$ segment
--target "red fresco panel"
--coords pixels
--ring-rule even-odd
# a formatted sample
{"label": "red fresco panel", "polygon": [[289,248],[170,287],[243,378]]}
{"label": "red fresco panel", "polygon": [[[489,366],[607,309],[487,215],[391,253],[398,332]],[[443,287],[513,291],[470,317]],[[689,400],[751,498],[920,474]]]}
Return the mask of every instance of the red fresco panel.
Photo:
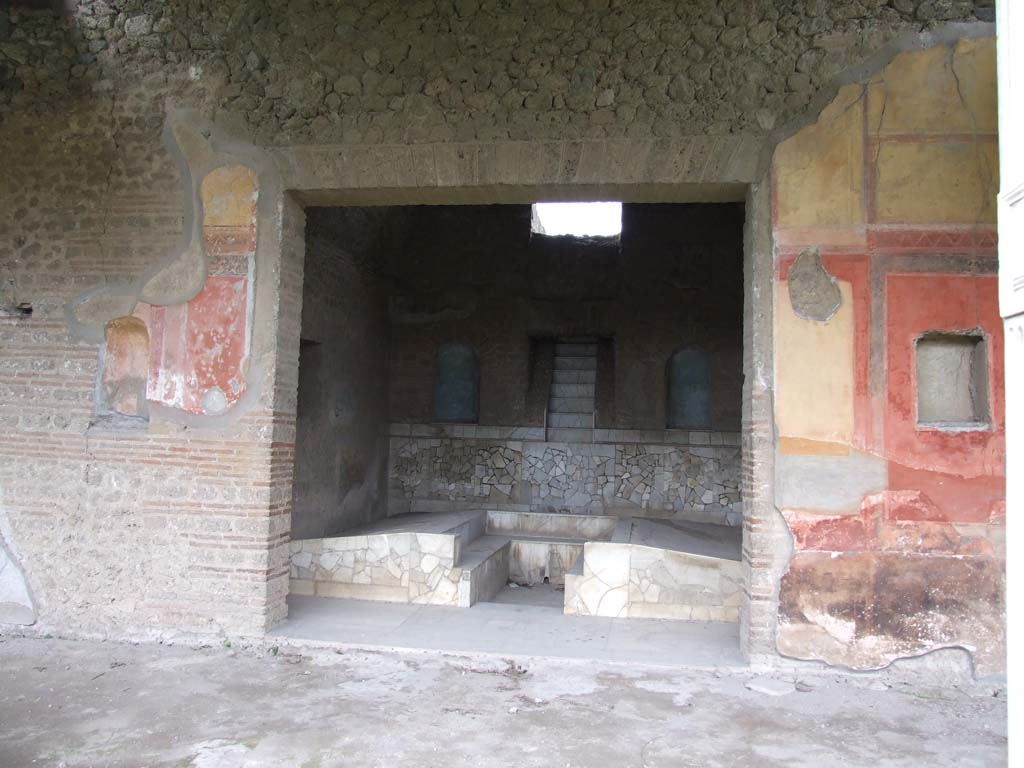
{"label": "red fresco panel", "polygon": [[229,407],[241,396],[245,385],[242,367],[246,356],[247,278],[239,276],[209,276],[202,291],[188,303],[185,345],[188,364],[183,409],[202,413],[201,401],[203,394],[212,387],[217,386],[226,394]]}
{"label": "red fresco panel", "polygon": [[[860,450],[871,451],[876,450],[869,383],[871,304],[870,293],[870,273],[869,258],[866,254],[830,253],[822,249],[822,263],[826,270],[837,279],[849,283],[853,293],[855,338],[854,343],[854,447]],[[778,280],[785,280],[797,254],[791,252],[778,261]]]}
{"label": "red fresco panel", "polygon": [[[887,401],[885,419],[885,444],[891,490],[920,490],[935,507],[930,512],[925,504],[919,513],[940,520],[971,522],[988,520],[1005,493],[1005,428],[1002,324],[999,315],[996,276],[975,276],[940,274],[889,274],[886,279],[887,335]],[[916,427],[916,379],[915,340],[926,331],[961,331],[978,329],[989,339],[989,373],[991,428],[958,432]]]}

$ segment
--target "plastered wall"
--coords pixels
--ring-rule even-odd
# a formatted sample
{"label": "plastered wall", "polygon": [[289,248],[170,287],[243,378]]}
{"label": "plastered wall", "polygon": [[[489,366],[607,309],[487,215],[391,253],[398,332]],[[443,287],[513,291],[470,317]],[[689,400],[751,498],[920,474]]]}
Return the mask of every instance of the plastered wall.
{"label": "plastered wall", "polygon": [[[4,428],[9,430],[0,486],[2,534],[17,557],[40,627],[103,635],[153,637],[173,632],[260,633],[285,613],[288,510],[271,490],[280,470],[291,473],[290,447],[275,440],[274,391],[263,374],[273,367],[276,328],[286,316],[275,300],[286,268],[282,259],[271,270],[260,244],[266,242],[267,202],[275,197],[275,176],[254,147],[234,147],[198,115],[174,112],[153,138],[173,169],[167,189],[152,178],[148,193],[127,195],[120,200],[119,215],[91,221],[87,209],[51,208],[52,198],[21,218],[17,235],[5,223],[6,244],[26,245],[29,235],[41,261],[27,261],[5,249],[4,275],[34,296],[32,317],[4,318]],[[105,418],[95,389],[106,324],[112,319],[131,316],[144,324],[149,345],[143,418],[129,421]],[[101,226],[102,235],[75,233],[75,227]],[[55,224],[55,230],[40,226],[40,215]],[[89,165],[85,156],[70,173]]]}
{"label": "plastered wall", "polygon": [[[644,188],[646,197],[699,185],[751,185],[746,269],[756,282],[767,250],[759,230],[769,197],[757,160],[833,97],[832,80],[865,81],[899,50],[937,47],[949,56],[944,40],[992,34],[988,4],[964,2],[568,3],[236,3],[81,0],[63,14],[5,6],[0,17],[0,375],[0,537],[21,583],[6,593],[28,601],[39,628],[111,637],[262,632],[285,617],[305,230],[300,194],[345,187],[370,191],[386,203],[408,201],[409,189],[472,189],[468,199],[483,203],[521,185],[595,190],[608,183]],[[774,295],[760,283],[747,296],[744,465],[746,586],[743,632],[751,649],[870,666],[902,653],[977,642],[979,659],[990,659],[1000,596],[964,600],[964,613],[936,612],[943,633],[911,634],[879,624],[819,622],[840,600],[792,608],[796,596],[825,594],[816,581],[838,551],[898,565],[928,558],[916,549],[843,545],[833,536],[806,551],[812,577],[799,585],[800,547],[780,590],[777,567],[797,541],[771,503],[818,523],[835,508],[814,490],[856,479],[836,513],[850,521],[871,494],[921,491],[945,505],[933,482],[982,487],[970,521],[926,519],[946,542],[949,531],[998,544],[998,490],[999,435],[965,455],[984,457],[966,473],[940,469],[933,457],[947,448],[901,437],[892,452],[884,441],[903,406],[898,386],[889,397],[887,296],[919,288],[899,275],[922,272],[969,280],[976,299],[951,321],[983,323],[990,249],[986,204],[991,179],[961,170],[995,148],[964,56],[953,79],[924,65],[885,100],[842,94],[793,160],[777,156],[773,236],[779,255]],[[67,316],[68,305],[103,288],[92,320],[132,314],[141,282],[197,238],[199,183],[211,170],[230,164],[254,168],[257,176],[256,238],[247,306],[243,411],[235,421],[195,412],[188,419],[153,407],[144,431],[92,430],[100,341]],[[794,385],[773,388],[789,343],[765,366],[780,297],[789,261],[807,246],[821,248],[825,267],[853,294],[835,318],[854,327],[854,351],[829,371],[840,393],[852,387],[853,403],[791,435],[773,404]],[[196,278],[187,291],[164,295],[169,310],[198,296],[210,273],[186,268],[164,275]],[[164,127],[184,108],[195,131],[168,142]],[[786,453],[802,443],[851,447],[849,454]],[[972,556],[964,561],[982,573],[998,572],[998,557]],[[864,655],[860,637],[880,637],[886,652]],[[806,200],[788,203],[783,169],[799,178],[789,189]],[[861,581],[852,594],[874,596],[880,587]],[[834,127],[847,118],[854,140]],[[798,463],[813,464],[811,484]],[[928,116],[927,126],[900,124]]]}
{"label": "plastered wall", "polygon": [[[776,501],[792,534],[795,551],[781,582],[778,647],[785,654],[867,669],[943,646],[968,648],[979,671],[999,670],[1003,663],[1005,453],[1002,331],[997,307],[995,205],[998,180],[994,41],[987,38],[903,53],[865,83],[845,87],[815,122],[779,146],[774,156],[775,336],[777,463]],[[918,388],[967,386],[954,369],[930,371],[915,364],[915,341],[934,331],[983,336],[987,354],[979,362],[992,414],[981,424],[932,425],[918,418]],[[832,315],[813,315],[830,288],[840,300]],[[797,265],[806,270],[820,254],[819,276],[796,280]],[[918,382],[918,375],[946,376],[946,380]]]}

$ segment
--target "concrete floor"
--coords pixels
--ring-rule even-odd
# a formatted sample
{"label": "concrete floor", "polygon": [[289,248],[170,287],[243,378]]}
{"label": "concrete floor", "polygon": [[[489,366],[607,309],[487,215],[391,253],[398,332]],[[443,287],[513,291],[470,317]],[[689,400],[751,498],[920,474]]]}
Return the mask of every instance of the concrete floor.
{"label": "concrete floor", "polygon": [[524,587],[511,582],[488,602],[503,604],[545,607],[561,614],[564,608],[564,586],[557,586],[546,583],[538,584]]}
{"label": "concrete floor", "polygon": [[301,596],[289,596],[289,619],[274,630],[271,636],[286,640],[375,649],[445,650],[478,655],[544,656],[616,662],[711,668],[743,666],[744,662],[739,649],[738,625],[733,623],[567,616],[563,614],[564,593],[548,585],[505,589],[491,602],[478,603],[470,608],[442,607]]}
{"label": "concrete floor", "polygon": [[438,654],[377,653],[279,648],[180,647],[0,637],[0,766],[171,766],[201,768],[374,766],[459,768],[463,766],[676,768],[869,766],[988,767],[1006,764],[1005,700],[989,693],[969,695],[950,686],[939,689],[887,689],[876,679],[841,678],[837,675],[761,678],[742,672],[683,671],[565,660],[534,660],[528,663],[459,658]]}

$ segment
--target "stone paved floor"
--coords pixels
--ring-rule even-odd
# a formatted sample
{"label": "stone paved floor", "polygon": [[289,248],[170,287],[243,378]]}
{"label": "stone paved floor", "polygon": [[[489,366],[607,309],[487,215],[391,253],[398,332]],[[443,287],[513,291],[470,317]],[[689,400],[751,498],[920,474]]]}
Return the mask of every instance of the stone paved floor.
{"label": "stone paved floor", "polygon": [[881,683],[835,676],[757,678],[744,673],[679,671],[567,661],[531,661],[528,666],[439,655],[215,647],[199,648],[0,637],[0,766],[191,766],[198,768],[277,766],[443,767],[478,766],[640,768],[746,766],[828,767],[843,766],[997,766],[1006,764],[1005,699],[975,690],[970,696],[953,687],[875,690]]}
{"label": "stone paved floor", "polygon": [[481,602],[469,608],[389,603],[315,597],[289,596],[289,618],[271,633],[281,641],[389,649],[432,651],[447,650],[478,656],[510,654],[519,657],[552,656],[574,659],[694,668],[716,668],[745,666],[739,644],[739,628],[737,623],[566,616],[559,601],[565,593],[541,584],[534,588],[505,588],[493,602]]}

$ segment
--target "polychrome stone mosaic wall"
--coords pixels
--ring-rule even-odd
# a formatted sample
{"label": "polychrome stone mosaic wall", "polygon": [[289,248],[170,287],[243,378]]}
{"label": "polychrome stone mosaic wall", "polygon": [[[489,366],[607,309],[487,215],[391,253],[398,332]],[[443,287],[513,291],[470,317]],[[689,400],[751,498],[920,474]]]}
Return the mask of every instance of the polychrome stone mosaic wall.
{"label": "polychrome stone mosaic wall", "polygon": [[484,508],[558,512],[652,516],[738,525],[742,515],[739,437],[736,433],[666,431],[596,430],[598,443],[543,443],[543,429],[429,425],[392,425],[389,471],[389,507],[391,514],[414,511]]}

